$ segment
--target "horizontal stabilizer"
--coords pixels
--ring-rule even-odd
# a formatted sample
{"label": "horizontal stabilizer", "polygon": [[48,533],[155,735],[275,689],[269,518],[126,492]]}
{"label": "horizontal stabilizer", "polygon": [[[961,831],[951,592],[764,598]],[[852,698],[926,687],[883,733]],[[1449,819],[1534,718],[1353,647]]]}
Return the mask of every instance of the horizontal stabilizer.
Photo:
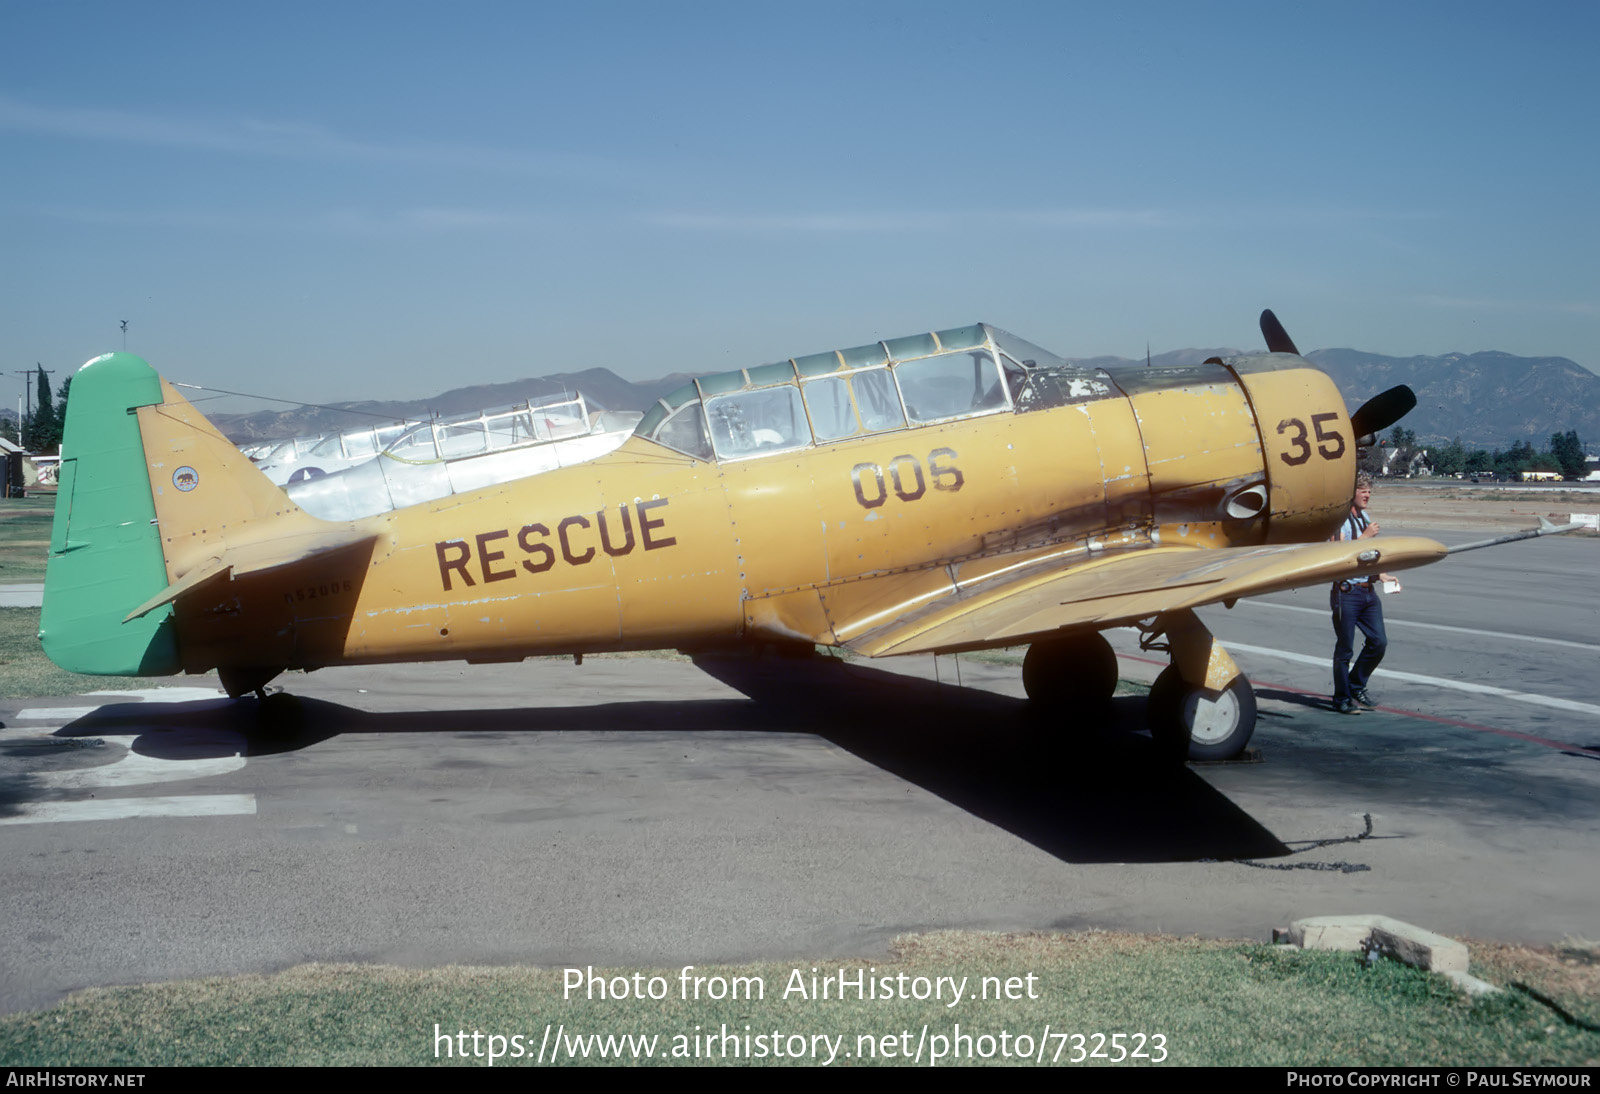
{"label": "horizontal stabilizer", "polygon": [[203,584],[228,572],[229,567],[220,559],[214,558],[204,565],[192,570],[180,580],[171,584],[154,596],[137,607],[124,618],[124,623],[137,619],[158,608],[173,602],[185,593]]}
{"label": "horizontal stabilizer", "polygon": [[229,546],[222,555],[209,558],[130,613],[123,622],[137,618],[213,580],[228,574],[236,578],[248,574],[287,566],[336,550],[374,541],[375,534],[343,526],[332,526],[325,529],[306,531],[261,542]]}

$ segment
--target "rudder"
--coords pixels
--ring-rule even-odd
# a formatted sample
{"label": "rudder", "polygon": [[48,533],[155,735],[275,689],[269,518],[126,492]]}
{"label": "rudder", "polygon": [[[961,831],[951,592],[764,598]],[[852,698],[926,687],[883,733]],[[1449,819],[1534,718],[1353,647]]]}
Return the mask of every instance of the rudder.
{"label": "rudder", "polygon": [[59,668],[92,675],[169,675],[179,671],[180,663],[171,607],[123,622],[129,612],[167,586],[168,579],[136,408],[163,402],[160,377],[141,357],[114,352],[91,360],[75,374],[67,412],[39,635],[46,654]]}

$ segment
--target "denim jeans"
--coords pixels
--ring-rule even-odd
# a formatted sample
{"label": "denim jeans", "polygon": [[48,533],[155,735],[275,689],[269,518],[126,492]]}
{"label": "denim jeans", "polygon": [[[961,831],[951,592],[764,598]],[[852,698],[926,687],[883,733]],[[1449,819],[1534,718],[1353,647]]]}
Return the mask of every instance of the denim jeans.
{"label": "denim jeans", "polygon": [[[1353,698],[1353,692],[1365,689],[1373,673],[1383,658],[1387,643],[1380,595],[1375,582],[1349,585],[1343,592],[1337,584],[1332,589],[1330,598],[1336,641],[1333,663],[1334,701]],[[1358,627],[1364,636],[1363,648],[1352,669],[1350,663],[1354,646],[1354,634]]]}

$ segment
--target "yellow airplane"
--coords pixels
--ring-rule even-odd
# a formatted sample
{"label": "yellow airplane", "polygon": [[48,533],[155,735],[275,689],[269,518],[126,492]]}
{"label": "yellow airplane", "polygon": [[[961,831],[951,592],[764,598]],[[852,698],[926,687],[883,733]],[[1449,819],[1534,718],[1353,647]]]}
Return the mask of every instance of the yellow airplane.
{"label": "yellow airplane", "polygon": [[1110,700],[1118,669],[1103,629],[1137,625],[1145,648],[1171,652],[1148,700],[1152,733],[1170,754],[1223,759],[1244,749],[1256,720],[1250,684],[1192,611],[1201,605],[1437,561],[1446,548],[1424,537],[1327,542],[1351,505],[1358,447],[1415,405],[1403,386],[1378,396],[1351,416],[1331,380],[1302,357],[1270,310],[1260,318],[1269,352],[1179,368],[1083,369],[985,323],[907,337],[700,378],[659,401],[620,448],[589,462],[357,520],[324,522],[302,511],[142,359],[120,352],[90,360],[73,380],[39,637],[52,661],[75,672],[117,675],[217,672],[230,696],[256,693],[285,669],[424,660],[513,661],[539,654],[708,647],[746,641],[839,647],[872,657],[1029,645],[1022,681],[1035,704],[1078,713]]}

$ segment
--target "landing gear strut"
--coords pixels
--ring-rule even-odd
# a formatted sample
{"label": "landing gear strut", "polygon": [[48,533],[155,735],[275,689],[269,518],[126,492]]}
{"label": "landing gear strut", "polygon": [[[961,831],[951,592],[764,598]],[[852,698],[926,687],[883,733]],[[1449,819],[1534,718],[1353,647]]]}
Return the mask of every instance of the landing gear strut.
{"label": "landing gear strut", "polygon": [[1160,615],[1141,637],[1141,647],[1148,650],[1169,649],[1173,662],[1155,679],[1147,704],[1147,723],[1160,750],[1175,759],[1227,760],[1243,752],[1252,736],[1258,710],[1252,687],[1235,664],[1191,610]]}

